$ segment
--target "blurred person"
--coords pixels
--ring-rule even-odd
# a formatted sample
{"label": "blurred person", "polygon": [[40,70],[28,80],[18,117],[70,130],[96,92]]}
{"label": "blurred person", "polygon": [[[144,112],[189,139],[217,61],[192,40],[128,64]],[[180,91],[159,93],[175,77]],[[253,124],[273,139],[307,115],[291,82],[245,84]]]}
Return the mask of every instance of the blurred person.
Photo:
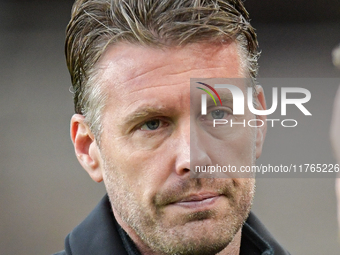
{"label": "blurred person", "polygon": [[[271,235],[250,210],[255,188],[255,178],[190,178],[190,164],[207,166],[215,164],[252,165],[261,154],[267,125],[255,128],[248,127],[235,131],[227,141],[221,141],[214,147],[199,140],[189,139],[195,136],[211,139],[199,126],[206,120],[199,117],[191,124],[190,117],[197,113],[190,110],[190,77],[213,78],[219,77],[255,79],[257,74],[258,44],[254,29],[249,22],[249,16],[241,0],[146,0],[142,1],[130,0],[81,0],[75,2],[66,34],[66,57],[74,92],[75,114],[71,120],[71,135],[77,159],[95,182],[104,182],[107,194],[89,216],[65,238],[65,250],[56,254],[78,255],[95,254],[137,254],[221,254],[267,254],[289,254]],[[264,94],[260,87],[256,86],[255,98],[258,109],[266,109]],[[222,109],[212,109],[207,118],[228,114]],[[265,119],[265,116],[255,116],[247,109],[245,117]],[[245,86],[240,86],[241,91],[246,91]],[[194,157],[189,156],[195,150]]]}
{"label": "blurred person", "polygon": [[[333,109],[333,113],[331,127],[330,136],[331,134],[331,141],[334,153],[334,155],[338,163],[340,163],[340,88],[339,86],[334,102]],[[340,228],[340,178],[339,174],[337,179],[336,177],[336,193],[338,201],[338,208],[337,206],[338,214],[338,224]],[[333,64],[340,69],[340,46],[338,46],[338,47],[334,49],[332,54],[333,60]]]}

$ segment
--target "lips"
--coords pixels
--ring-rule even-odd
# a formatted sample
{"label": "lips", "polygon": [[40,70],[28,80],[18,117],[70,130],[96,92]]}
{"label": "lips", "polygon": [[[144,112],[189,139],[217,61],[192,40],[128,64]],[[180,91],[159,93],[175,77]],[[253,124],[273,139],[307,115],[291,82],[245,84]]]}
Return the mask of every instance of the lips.
{"label": "lips", "polygon": [[214,193],[205,193],[201,194],[196,194],[190,195],[178,201],[177,203],[186,202],[190,202],[201,201],[215,197],[219,196],[220,195],[216,193],[212,194]]}
{"label": "lips", "polygon": [[214,204],[217,199],[220,198],[220,195],[216,193],[202,193],[198,194],[192,194],[181,199],[171,204],[174,205],[184,207],[186,208],[207,209],[213,204]]}

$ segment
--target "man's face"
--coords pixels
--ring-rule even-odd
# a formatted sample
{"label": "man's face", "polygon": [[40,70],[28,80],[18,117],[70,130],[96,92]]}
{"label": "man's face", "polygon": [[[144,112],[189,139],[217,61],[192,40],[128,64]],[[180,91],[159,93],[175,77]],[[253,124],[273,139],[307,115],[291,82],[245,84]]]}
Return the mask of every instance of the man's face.
{"label": "man's face", "polygon": [[[225,248],[239,230],[250,209],[254,191],[254,179],[196,179],[190,178],[190,113],[194,114],[190,109],[190,78],[195,77],[209,78],[218,77],[242,78],[242,74],[236,45],[193,44],[182,47],[163,49],[158,49],[121,43],[108,49],[98,64],[101,74],[100,83],[108,98],[107,103],[103,111],[100,153],[103,163],[104,180],[116,219],[131,227],[143,242],[152,249],[167,253],[194,254],[214,254]],[[191,160],[200,165],[252,165],[255,159],[261,152],[256,150],[256,131],[246,127],[240,129],[228,138],[212,146],[200,143],[194,144],[196,157]],[[245,118],[255,118],[248,111]]]}

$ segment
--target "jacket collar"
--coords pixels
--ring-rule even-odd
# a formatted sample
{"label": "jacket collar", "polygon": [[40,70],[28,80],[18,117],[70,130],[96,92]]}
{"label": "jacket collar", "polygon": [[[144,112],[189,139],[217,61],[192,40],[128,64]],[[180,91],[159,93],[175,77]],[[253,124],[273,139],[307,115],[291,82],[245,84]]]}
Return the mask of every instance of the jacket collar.
{"label": "jacket collar", "polygon": [[70,255],[98,254],[105,255],[117,254],[122,255],[128,255],[123,244],[119,234],[115,226],[116,222],[114,217],[109,199],[107,194],[81,224],[76,227],[65,239],[65,249],[67,254]]}

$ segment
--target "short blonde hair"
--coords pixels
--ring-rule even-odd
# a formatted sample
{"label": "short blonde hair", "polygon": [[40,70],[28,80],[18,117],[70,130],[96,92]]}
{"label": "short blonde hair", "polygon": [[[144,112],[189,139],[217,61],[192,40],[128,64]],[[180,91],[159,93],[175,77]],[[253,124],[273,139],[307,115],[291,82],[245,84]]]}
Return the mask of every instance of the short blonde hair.
{"label": "short blonde hair", "polygon": [[65,49],[67,64],[71,77],[74,95],[75,112],[83,114],[99,142],[101,130],[101,112],[105,104],[105,96],[97,83],[95,65],[108,46],[122,41],[156,47],[168,47],[200,42],[236,41],[240,49],[241,60],[251,78],[255,79],[258,71],[258,65],[257,61],[259,56],[257,38],[254,29],[249,22],[249,15],[241,0],[77,0],[73,6],[71,19],[67,27]]}

